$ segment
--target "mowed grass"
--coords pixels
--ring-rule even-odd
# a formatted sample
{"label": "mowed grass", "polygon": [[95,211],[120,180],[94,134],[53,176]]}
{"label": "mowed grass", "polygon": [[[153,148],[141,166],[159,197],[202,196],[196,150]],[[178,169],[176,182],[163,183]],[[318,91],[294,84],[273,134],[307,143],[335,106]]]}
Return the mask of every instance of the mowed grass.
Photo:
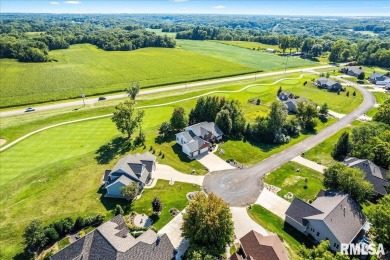
{"label": "mowed grass", "polygon": [[0,107],[12,106],[79,97],[82,91],[88,96],[96,94],[123,91],[133,81],[139,81],[142,87],[146,87],[162,85],[235,75],[253,72],[259,69],[226,60],[180,49],[156,48],[148,48],[127,52],[120,51],[116,52],[109,52],[101,50],[91,44],[81,44],[79,45],[72,45],[69,49],[50,51],[50,57],[58,62],[36,63],[23,63],[8,59],[0,59],[0,85],[2,92],[0,99]]}
{"label": "mowed grass", "polygon": [[135,201],[131,206],[131,210],[135,211],[139,214],[143,213],[149,216],[153,215],[152,205],[151,203],[156,196],[160,199],[163,206],[163,210],[161,211],[158,219],[153,225],[158,229],[160,229],[168,223],[173,217],[170,213],[170,209],[175,208],[180,211],[184,209],[188,202],[188,199],[186,198],[186,194],[193,191],[197,191],[201,188],[199,186],[185,183],[175,182],[173,186],[169,185],[169,181],[159,180],[158,181],[155,187],[151,189],[145,189],[140,199]]}
{"label": "mowed grass", "polygon": [[257,52],[248,49],[225,44],[220,43],[213,41],[204,41],[182,40],[176,40],[178,49],[179,48],[222,59],[249,67],[264,71],[280,70],[285,69],[287,60],[287,68],[301,67],[306,66],[316,66],[318,63],[296,57],[291,58],[283,57],[274,54],[263,52]]}
{"label": "mowed grass", "polygon": [[285,223],[282,219],[275,215],[271,212],[259,205],[253,205],[248,211],[249,216],[256,222],[263,227],[268,231],[277,235],[281,239],[285,246],[288,251],[290,259],[298,259],[298,253],[302,243],[309,247],[313,245],[308,238],[288,224]]}
{"label": "mowed grass", "polygon": [[254,50],[254,49],[256,50],[260,49],[261,50],[265,50],[269,48],[271,49],[275,49],[275,50],[280,52],[282,51],[279,47],[278,45],[263,44],[263,43],[256,42],[238,41],[217,41],[217,42],[225,44],[239,47]]}
{"label": "mowed grass", "polygon": [[331,155],[332,151],[333,151],[334,147],[343,133],[346,132],[350,133],[353,128],[360,125],[365,123],[358,121],[354,121],[353,124],[341,130],[335,134],[318,145],[314,147],[305,153],[304,157],[317,163],[324,165],[328,167],[337,162],[333,159]]}
{"label": "mowed grass", "polygon": [[[278,193],[279,196],[283,198],[289,192],[293,193],[293,196],[301,199],[306,201],[313,200],[323,186],[322,183],[323,175],[320,173],[314,170],[294,162],[288,162],[276,170],[271,172],[265,179],[264,182],[280,188],[282,189]],[[307,179],[307,184],[304,180]],[[305,187],[306,183],[308,187]],[[299,169],[299,172],[296,170]]]}

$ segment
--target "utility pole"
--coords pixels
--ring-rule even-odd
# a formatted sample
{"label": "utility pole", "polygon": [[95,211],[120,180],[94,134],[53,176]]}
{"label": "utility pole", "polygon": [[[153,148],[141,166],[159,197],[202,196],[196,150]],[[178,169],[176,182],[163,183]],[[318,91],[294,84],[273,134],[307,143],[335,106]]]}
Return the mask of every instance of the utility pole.
{"label": "utility pole", "polygon": [[81,97],[83,100],[83,108],[85,105],[85,94],[83,93],[83,89],[81,89]]}
{"label": "utility pole", "polygon": [[288,62],[288,54],[286,57],[286,64],[284,73],[286,73]]}

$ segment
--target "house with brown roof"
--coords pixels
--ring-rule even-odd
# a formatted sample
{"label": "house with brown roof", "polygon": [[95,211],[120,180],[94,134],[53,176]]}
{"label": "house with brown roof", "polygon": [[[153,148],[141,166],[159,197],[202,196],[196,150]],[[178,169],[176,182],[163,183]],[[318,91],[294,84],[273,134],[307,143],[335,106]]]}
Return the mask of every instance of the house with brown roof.
{"label": "house with brown roof", "polygon": [[142,154],[136,153],[138,154],[129,155],[119,160],[112,170],[107,170],[103,178],[104,186],[107,191],[105,197],[123,198],[121,191],[122,188],[132,183],[136,183],[139,184],[139,190],[141,191],[145,184],[151,179],[156,167],[156,157],[152,154],[148,152]]}
{"label": "house with brown roof", "polygon": [[234,254],[228,259],[233,260],[247,259],[254,260],[288,260],[288,254],[281,241],[278,236],[274,234],[272,235],[264,236],[257,232],[252,230],[240,239],[241,248],[244,256],[238,254]]}
{"label": "house with brown roof", "polygon": [[333,251],[340,251],[340,247],[341,243],[350,244],[357,238],[359,234],[366,232],[369,228],[369,224],[366,222],[366,218],[362,211],[361,207],[350,195],[340,191],[325,191],[321,190],[318,194],[316,200],[310,204],[305,202],[298,198],[295,198],[285,213],[286,216],[285,221],[300,232],[319,242],[326,240],[330,241],[330,246]]}
{"label": "house with brown roof", "polygon": [[124,260],[131,259],[154,260],[170,260],[175,258],[176,252],[170,240],[166,234],[160,235],[156,234],[153,230],[149,230],[136,238],[131,235],[122,215],[118,215],[100,226],[75,242],[62,249],[52,256],[50,260],[76,260]]}

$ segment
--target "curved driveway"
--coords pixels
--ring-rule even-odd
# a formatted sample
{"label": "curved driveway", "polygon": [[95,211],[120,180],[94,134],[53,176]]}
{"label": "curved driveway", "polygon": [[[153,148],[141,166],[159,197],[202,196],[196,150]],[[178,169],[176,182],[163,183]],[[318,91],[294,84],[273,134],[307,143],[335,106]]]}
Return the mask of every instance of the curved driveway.
{"label": "curved driveway", "polygon": [[370,91],[344,79],[339,79],[347,84],[354,85],[363,95],[364,101],[358,108],[335,123],[316,134],[307,138],[299,143],[262,161],[253,167],[240,170],[237,169],[214,172],[206,175],[203,184],[204,190],[208,193],[212,192],[219,196],[232,206],[244,206],[255,203],[262,190],[262,183],[261,178],[267,173],[277,168],[322,142],[357,119],[375,105],[375,98]]}

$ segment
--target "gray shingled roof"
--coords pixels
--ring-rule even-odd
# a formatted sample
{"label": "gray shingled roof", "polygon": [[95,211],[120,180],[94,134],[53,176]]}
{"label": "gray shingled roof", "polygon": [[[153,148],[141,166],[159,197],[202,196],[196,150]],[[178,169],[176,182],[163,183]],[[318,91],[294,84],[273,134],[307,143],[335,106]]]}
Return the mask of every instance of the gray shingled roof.
{"label": "gray shingled roof", "polygon": [[199,150],[204,144],[209,143],[196,135],[189,143],[183,144],[183,146],[187,146],[188,147],[190,152],[193,152]]}
{"label": "gray shingled roof", "polygon": [[383,74],[376,72],[375,72],[368,77],[368,78],[373,80],[374,79],[375,79],[379,77],[383,77]]}
{"label": "gray shingled roof", "polygon": [[103,260],[132,259],[155,260],[153,259],[169,260],[173,259],[175,255],[175,249],[166,234],[159,237],[154,231],[150,230],[147,231],[137,238],[131,236],[122,216],[119,215],[109,221],[108,221],[89,233],[85,236],[61,250],[51,257],[52,260],[66,260],[81,259],[85,260],[89,259],[94,260]]}
{"label": "gray shingled roof", "polygon": [[296,197],[295,197],[285,214],[303,226],[305,226],[307,222],[304,218],[305,217],[319,214],[324,213],[311,205],[307,203]]}
{"label": "gray shingled roof", "polygon": [[358,75],[362,73],[363,72],[365,71],[363,70],[358,67],[347,67],[348,71],[353,71],[354,73]]}
{"label": "gray shingled roof", "polygon": [[203,136],[208,133],[206,132],[210,132],[215,136],[219,136],[223,134],[223,133],[214,122],[200,122],[202,123],[195,124],[188,127],[186,127],[186,129],[191,128],[195,135],[198,136]]}
{"label": "gray shingled roof", "polygon": [[296,110],[297,107],[299,102],[304,102],[308,100],[304,97],[299,97],[301,98],[294,99],[290,99],[290,98],[284,102],[288,109],[289,105],[289,104],[293,106]]}
{"label": "gray shingled roof", "polygon": [[[142,154],[137,153],[133,155],[128,155],[121,159],[117,163],[109,174],[105,173],[105,179],[108,179],[112,183],[118,180],[114,177],[121,176],[126,176],[126,178],[132,181],[145,182],[149,173],[153,171],[153,166],[156,161],[156,157],[147,151],[146,153]],[[142,169],[144,164],[145,168],[143,171]]]}
{"label": "gray shingled roof", "polygon": [[317,81],[321,83],[321,85],[326,84],[324,85],[331,86],[335,84],[336,84],[338,83],[328,78],[320,77]]}
{"label": "gray shingled roof", "polygon": [[349,157],[345,159],[344,163],[349,167],[361,169],[365,174],[365,179],[371,183],[372,183],[374,188],[375,192],[383,196],[388,194],[386,187],[390,186],[389,185],[389,182],[387,176],[387,171],[384,169],[379,167],[369,160],[365,159],[360,159],[353,157]]}
{"label": "gray shingled roof", "polygon": [[320,191],[315,201],[311,205],[324,213],[321,214],[305,217],[305,219],[311,219],[322,220],[340,243],[350,243],[360,231],[366,221],[366,217],[361,210],[361,206],[349,195],[340,191]]}

